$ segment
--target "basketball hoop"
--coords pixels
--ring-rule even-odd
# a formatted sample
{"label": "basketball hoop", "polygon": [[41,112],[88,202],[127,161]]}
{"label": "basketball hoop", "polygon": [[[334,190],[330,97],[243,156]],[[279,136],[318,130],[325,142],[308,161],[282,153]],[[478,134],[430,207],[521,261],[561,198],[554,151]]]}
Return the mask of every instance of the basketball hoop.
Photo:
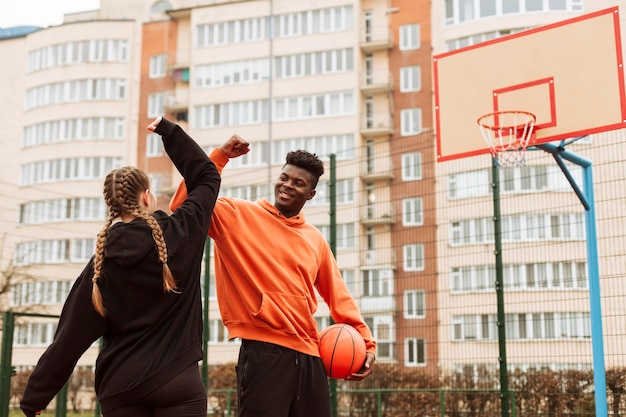
{"label": "basketball hoop", "polygon": [[489,147],[492,154],[493,158],[497,160],[498,166],[507,167],[521,166],[525,165],[525,160],[526,148],[531,142],[533,135],[535,122],[536,118],[534,114],[523,111],[500,111],[481,116],[477,121],[481,129],[482,136]]}

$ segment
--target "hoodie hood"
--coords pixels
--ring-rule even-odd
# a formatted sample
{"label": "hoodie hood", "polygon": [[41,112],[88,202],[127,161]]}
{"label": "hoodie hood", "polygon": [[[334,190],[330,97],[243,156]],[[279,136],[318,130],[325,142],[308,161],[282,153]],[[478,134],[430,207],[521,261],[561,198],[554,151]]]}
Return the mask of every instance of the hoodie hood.
{"label": "hoodie hood", "polygon": [[272,203],[265,199],[259,199],[256,203],[262,207],[267,211],[279,219],[285,224],[292,227],[302,226],[305,222],[303,211],[301,211],[296,215],[288,218],[283,215]]}
{"label": "hoodie hood", "polygon": [[156,253],[156,248],[155,243],[150,226],[142,219],[137,218],[128,223],[118,222],[112,225],[109,229],[104,254],[105,259],[111,260],[123,267],[131,267],[143,261],[149,253]]}

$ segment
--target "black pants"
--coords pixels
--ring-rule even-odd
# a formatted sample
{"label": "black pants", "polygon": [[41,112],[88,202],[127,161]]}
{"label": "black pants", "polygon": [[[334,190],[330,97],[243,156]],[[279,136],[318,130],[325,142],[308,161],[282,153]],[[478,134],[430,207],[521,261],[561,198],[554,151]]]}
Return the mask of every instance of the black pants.
{"label": "black pants", "polygon": [[169,381],[148,395],[139,399],[132,404],[115,409],[102,416],[106,417],[207,417],[207,397],[205,387],[201,378],[197,363],[194,363]]}
{"label": "black pants", "polygon": [[331,417],[330,397],[328,380],[321,359],[270,343],[244,340],[240,350],[237,368],[238,417]]}

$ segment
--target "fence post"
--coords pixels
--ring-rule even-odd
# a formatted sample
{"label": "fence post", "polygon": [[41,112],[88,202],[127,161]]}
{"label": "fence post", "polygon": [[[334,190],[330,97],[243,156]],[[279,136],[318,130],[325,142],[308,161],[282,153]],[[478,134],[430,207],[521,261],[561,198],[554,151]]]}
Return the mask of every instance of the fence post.
{"label": "fence post", "polygon": [[440,417],[444,417],[445,415],[445,390],[441,389],[439,390],[440,408]]}
{"label": "fence post", "polygon": [[67,399],[68,383],[66,383],[56,396],[56,402],[55,417],[67,417]]}
{"label": "fence post", "polygon": [[2,344],[0,354],[0,417],[8,417],[9,413],[10,392],[10,388],[12,372],[12,351],[14,327],[14,313],[6,311],[3,315]]}

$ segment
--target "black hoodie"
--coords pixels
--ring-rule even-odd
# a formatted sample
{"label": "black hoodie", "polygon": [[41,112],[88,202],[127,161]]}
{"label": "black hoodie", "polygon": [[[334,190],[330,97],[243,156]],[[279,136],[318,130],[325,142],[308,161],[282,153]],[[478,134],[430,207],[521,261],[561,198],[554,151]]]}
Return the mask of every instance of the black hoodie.
{"label": "black hoodie", "polygon": [[170,216],[160,210],[153,214],[162,228],[168,251],[168,263],[178,288],[177,293],[165,293],[163,289],[162,269],[150,228],[144,220],[136,219],[128,223],[117,222],[109,230],[104,254],[103,271],[99,284],[107,313],[104,319],[95,311],[91,300],[93,268],[93,258],[87,265],[73,286],[63,308],[54,340],[41,357],[28,382],[21,404],[23,410],[43,410],[69,378],[79,358],[97,340],[102,336],[103,342],[96,364],[96,391],[103,413],[128,404],[155,389],[179,373],[191,364],[202,359],[202,313],[200,277],[206,234],[219,189],[220,176],[216,168],[200,147],[177,125],[162,118],[155,132],[162,135],[165,149],[184,179],[189,189],[189,198]]}

